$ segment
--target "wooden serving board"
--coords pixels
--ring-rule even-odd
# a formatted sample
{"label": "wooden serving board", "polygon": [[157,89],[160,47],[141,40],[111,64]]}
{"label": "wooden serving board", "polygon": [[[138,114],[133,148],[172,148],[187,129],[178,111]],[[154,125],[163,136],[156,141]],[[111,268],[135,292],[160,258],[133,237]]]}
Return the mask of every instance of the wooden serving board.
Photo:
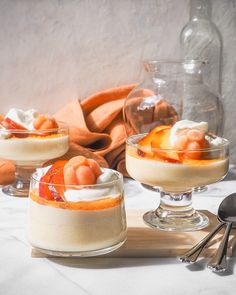
{"label": "wooden serving board", "polygon": [[[127,240],[123,246],[114,252],[98,257],[174,257],[179,256],[185,253],[204,237],[219,223],[215,215],[208,211],[201,211],[207,215],[210,221],[210,225],[202,230],[190,232],[166,232],[150,228],[144,224],[142,217],[147,210],[127,210],[127,217],[128,229]],[[218,247],[225,229],[222,229],[214,238],[204,250],[201,255],[205,257],[211,256]],[[234,229],[231,233],[229,241],[228,255],[232,256],[234,246],[236,238],[236,230]],[[31,256],[36,258],[53,257],[53,256],[42,253],[35,249],[32,249]]]}

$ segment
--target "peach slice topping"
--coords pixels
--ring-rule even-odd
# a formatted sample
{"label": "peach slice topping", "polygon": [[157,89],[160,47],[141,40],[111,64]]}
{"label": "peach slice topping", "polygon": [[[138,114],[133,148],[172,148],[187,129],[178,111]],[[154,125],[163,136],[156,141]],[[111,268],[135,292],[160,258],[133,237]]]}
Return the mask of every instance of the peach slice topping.
{"label": "peach slice topping", "polygon": [[[2,127],[9,130],[18,130],[22,131],[27,130],[26,128],[10,119],[11,118],[5,117],[1,122]],[[14,135],[16,137],[20,138],[24,138],[28,136],[28,134],[23,132],[22,133],[18,132],[14,133],[12,131],[12,135]]]}
{"label": "peach slice topping", "polygon": [[[65,160],[58,160],[58,161],[54,163],[44,176],[41,177],[39,185],[39,196],[47,200],[59,201],[63,201],[63,200],[61,196],[64,192],[64,182],[63,169],[66,164],[69,161]],[[51,184],[55,184],[55,190],[51,190],[50,188]]]}
{"label": "peach slice topping", "polygon": [[205,140],[205,135],[202,131],[195,129],[184,129],[180,131],[176,141],[175,146],[178,150],[182,150],[184,151],[183,156],[184,159],[188,159],[197,160],[201,159],[202,155],[202,153],[201,149],[209,147],[209,145],[206,139]]}
{"label": "peach slice topping", "polygon": [[153,129],[144,137],[140,140],[138,144],[142,146],[151,146],[151,142],[152,142],[155,137],[156,139],[156,135],[160,133],[159,132],[166,129],[170,129],[172,127],[169,125],[160,125],[162,126],[158,126]]}
{"label": "peach slice topping", "polygon": [[0,125],[1,123],[4,119],[4,115],[3,117],[0,113]]}
{"label": "peach slice topping", "polygon": [[[146,136],[141,139],[138,143],[141,146],[151,148],[152,146],[152,142],[155,140],[157,142],[159,137],[159,136],[163,130],[172,128],[168,125],[160,125],[151,130]],[[141,157],[153,157],[153,152],[151,151],[146,150],[144,151],[140,149],[139,148],[138,153]],[[158,146],[159,148],[159,146],[157,143]]]}
{"label": "peach slice topping", "polygon": [[[96,161],[92,159],[88,159],[83,156],[79,156],[66,160],[59,160],[53,164],[51,168],[47,172],[40,180],[39,189],[39,196],[47,200],[56,201],[63,201],[63,196],[65,189],[65,185],[90,185],[95,184],[97,179],[102,173],[99,165]],[[52,189],[51,187],[55,187]]]}
{"label": "peach slice topping", "polygon": [[96,179],[102,174],[102,172],[99,165],[96,161],[92,159],[88,159],[82,156],[78,156],[69,160],[67,164],[65,165],[64,170],[64,178],[65,184],[70,185],[92,185],[96,183]]}
{"label": "peach slice topping", "polygon": [[[202,131],[195,129],[183,129],[178,132],[177,138],[174,148],[170,142],[170,132],[171,126],[167,125],[166,126],[162,125],[164,126],[159,126],[150,131],[150,133],[140,140],[138,144],[142,146],[145,146],[153,148],[160,149],[160,151],[145,152],[141,153],[138,150],[138,154],[143,157],[150,157],[158,159],[163,161],[170,162],[175,162],[177,163],[187,159],[198,160],[202,158],[202,153],[201,149],[209,147],[209,142],[205,139],[205,135]],[[173,151],[173,149],[177,149],[179,151]]]}
{"label": "peach slice topping", "polygon": [[52,117],[44,115],[40,115],[35,119],[34,124],[34,128],[37,130],[54,129],[58,128],[58,125],[55,119]]}

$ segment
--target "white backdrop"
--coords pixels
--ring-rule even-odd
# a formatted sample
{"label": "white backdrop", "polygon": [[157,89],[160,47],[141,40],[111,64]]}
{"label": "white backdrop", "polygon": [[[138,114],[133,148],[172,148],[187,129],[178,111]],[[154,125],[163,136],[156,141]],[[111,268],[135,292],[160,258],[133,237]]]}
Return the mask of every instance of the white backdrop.
{"label": "white backdrop", "polygon": [[[43,0],[0,0],[0,113],[4,113],[11,107],[29,108],[33,107],[43,112],[53,113],[67,102],[78,97],[82,99],[96,91],[123,84],[141,81],[142,72],[141,61],[145,58],[153,57],[162,58],[173,58],[179,56],[179,34],[184,24],[188,21],[189,5],[189,0]],[[224,43],[223,100],[226,112],[226,130],[225,135],[236,145],[235,115],[236,111],[236,63],[235,59],[236,45],[236,0],[213,0],[213,19],[221,31]]]}

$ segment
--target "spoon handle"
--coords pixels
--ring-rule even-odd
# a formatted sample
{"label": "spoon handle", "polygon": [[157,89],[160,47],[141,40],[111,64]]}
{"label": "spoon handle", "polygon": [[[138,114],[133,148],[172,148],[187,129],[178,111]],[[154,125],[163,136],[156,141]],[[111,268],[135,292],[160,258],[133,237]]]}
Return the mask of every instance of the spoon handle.
{"label": "spoon handle", "polygon": [[207,266],[209,268],[213,271],[216,272],[222,272],[226,270],[227,268],[227,260],[226,262],[227,251],[228,241],[230,233],[232,226],[232,222],[228,222],[227,225],[224,235],[219,247],[216,252],[212,258],[209,262]]}
{"label": "spoon handle", "polygon": [[209,234],[198,243],[185,254],[179,258],[183,262],[185,262],[191,263],[195,262],[202,251],[207,244],[220,230],[225,224],[226,223],[219,223]]}

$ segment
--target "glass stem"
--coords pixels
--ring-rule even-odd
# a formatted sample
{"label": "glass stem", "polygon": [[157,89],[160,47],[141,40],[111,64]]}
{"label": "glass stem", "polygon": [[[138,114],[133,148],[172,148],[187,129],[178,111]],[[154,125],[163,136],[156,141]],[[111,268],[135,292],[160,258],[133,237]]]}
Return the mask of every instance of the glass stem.
{"label": "glass stem", "polygon": [[35,169],[40,167],[40,165],[38,166],[26,166],[16,165],[15,178],[15,182],[10,185],[3,188],[3,192],[8,195],[12,196],[21,197],[28,197],[30,182],[31,175],[34,171],[35,173]]}
{"label": "glass stem", "polygon": [[160,193],[161,200],[160,198],[160,204],[158,208],[156,210],[158,216],[165,218],[168,214],[168,218],[174,218],[184,216],[189,216],[193,215],[195,211],[192,206],[192,191],[188,191],[183,193],[170,193],[162,191]]}
{"label": "glass stem", "polygon": [[16,180],[21,181],[24,183],[28,183],[29,185],[31,175],[35,170],[36,169],[35,165],[34,167],[28,166],[16,166],[15,177],[16,175]]}

